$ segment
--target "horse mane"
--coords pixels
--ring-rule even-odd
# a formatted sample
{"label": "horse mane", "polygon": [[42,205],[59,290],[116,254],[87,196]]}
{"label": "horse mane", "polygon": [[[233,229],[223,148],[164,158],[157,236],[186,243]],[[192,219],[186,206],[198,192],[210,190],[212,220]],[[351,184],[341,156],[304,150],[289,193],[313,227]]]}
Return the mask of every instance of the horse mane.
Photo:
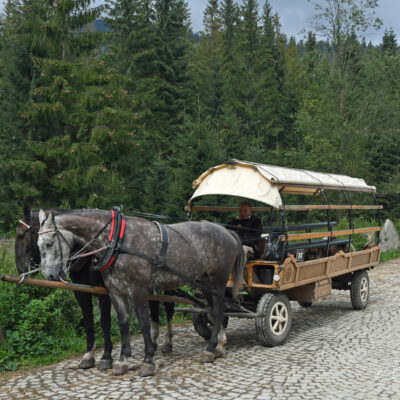
{"label": "horse mane", "polygon": [[[42,210],[46,212],[55,211],[59,213],[58,215],[64,214],[71,215],[80,215],[88,213],[92,214],[98,213],[105,214],[110,212],[108,210],[96,209],[90,209],[92,208],[84,209],[73,209],[53,208],[43,208]],[[33,213],[39,213],[40,209],[35,209],[30,211]]]}

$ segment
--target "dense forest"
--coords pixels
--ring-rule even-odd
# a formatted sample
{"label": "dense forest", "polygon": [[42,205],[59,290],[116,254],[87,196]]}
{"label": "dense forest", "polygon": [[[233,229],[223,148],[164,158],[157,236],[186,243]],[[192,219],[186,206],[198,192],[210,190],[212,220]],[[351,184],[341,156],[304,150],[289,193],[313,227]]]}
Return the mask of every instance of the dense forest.
{"label": "dense forest", "polygon": [[[204,15],[204,31],[198,36],[191,31],[189,9],[184,0],[109,0],[106,5],[95,7],[90,0],[7,0],[0,23],[0,232],[13,231],[25,200],[36,206],[72,208],[95,207],[109,209],[114,203],[127,209],[183,215],[183,207],[191,192],[191,181],[206,169],[232,158],[345,174],[362,178],[378,187],[379,197],[389,215],[399,218],[400,214],[400,52],[394,31],[386,30],[379,45],[367,44],[362,35],[382,23],[373,16],[378,0],[326,0],[316,5],[312,29],[300,43],[282,33],[278,15],[267,1],[209,0]],[[110,30],[95,33],[89,28],[94,20],[101,17]]]}

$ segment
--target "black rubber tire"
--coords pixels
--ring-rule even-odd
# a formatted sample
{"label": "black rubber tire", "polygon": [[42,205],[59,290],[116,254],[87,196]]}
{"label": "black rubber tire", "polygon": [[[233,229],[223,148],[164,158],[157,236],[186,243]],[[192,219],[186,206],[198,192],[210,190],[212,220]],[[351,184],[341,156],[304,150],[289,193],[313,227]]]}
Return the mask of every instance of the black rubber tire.
{"label": "black rubber tire", "polygon": [[354,310],[360,310],[365,309],[368,303],[370,291],[368,272],[365,270],[355,271],[351,284],[350,291],[351,302]]}
{"label": "black rubber tire", "polygon": [[[213,328],[213,323],[209,320],[208,315],[207,313],[201,313],[193,312],[192,314],[192,318],[193,326],[196,332],[202,337],[207,340],[209,340],[211,336],[212,326]],[[226,330],[229,321],[229,317],[225,316],[224,319],[224,326]]]}
{"label": "black rubber tire", "polygon": [[307,308],[311,307],[313,303],[311,302],[298,301],[298,304],[303,307],[306,308]]}
{"label": "black rubber tire", "polygon": [[[272,347],[282,344],[286,340],[289,333],[292,321],[292,311],[289,299],[284,293],[274,293],[270,292],[263,295],[260,299],[257,306],[257,313],[263,315],[260,317],[255,317],[255,324],[257,336],[260,342],[263,346]],[[273,328],[271,325],[271,318],[276,317],[276,312],[280,313],[282,312],[286,318],[286,322],[282,324],[284,329],[280,332],[274,332]]]}

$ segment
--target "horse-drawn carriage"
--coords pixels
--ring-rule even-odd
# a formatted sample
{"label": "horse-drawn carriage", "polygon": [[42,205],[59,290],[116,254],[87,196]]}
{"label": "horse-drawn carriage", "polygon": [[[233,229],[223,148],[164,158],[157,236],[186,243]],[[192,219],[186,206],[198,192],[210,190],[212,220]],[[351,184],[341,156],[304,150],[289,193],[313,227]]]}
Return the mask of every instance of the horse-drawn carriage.
{"label": "horse-drawn carriage", "polygon": [[[369,282],[367,270],[379,264],[380,245],[373,245],[359,251],[351,251],[352,235],[366,233],[379,233],[380,227],[354,228],[353,215],[359,210],[376,210],[380,225],[379,205],[376,200],[375,187],[367,185],[363,180],[344,176],[232,160],[204,172],[194,183],[195,191],[187,206],[190,221],[194,212],[232,212],[238,207],[201,205],[201,200],[239,197],[263,204],[252,211],[263,212],[272,221],[278,217],[280,223],[263,226],[263,235],[258,239],[264,257],[244,262],[242,245],[237,234],[217,224],[203,221],[164,225],[140,218],[126,217],[114,208],[111,213],[99,210],[61,211],[26,215],[20,226],[16,244],[23,245],[18,252],[32,258],[28,263],[21,260],[22,270],[30,261],[41,262],[36,250],[39,243],[43,274],[46,279],[64,283],[24,279],[24,283],[57,287],[103,295],[108,293],[117,312],[122,341],[121,354],[116,370],[122,373],[127,371],[126,359],[130,356],[129,325],[129,308],[133,303],[145,342],[145,358],[140,371],[142,375],[154,374],[153,354],[155,349],[148,316],[149,299],[188,304],[192,306],[178,310],[192,313],[194,329],[203,337],[210,340],[203,360],[208,363],[223,354],[222,347],[226,340],[224,329],[229,317],[254,318],[258,338],[263,345],[272,346],[283,343],[289,333],[292,315],[290,300],[297,300],[304,308],[330,297],[332,289],[350,290],[352,306],[356,309],[366,308],[369,296]],[[186,284],[199,289],[194,296],[179,290],[176,296],[155,296],[155,290],[173,290]],[[374,204],[351,205],[349,193],[371,193]],[[348,212],[349,228],[334,230],[337,225],[332,212]],[[92,340],[88,343],[85,364],[94,366],[94,344]],[[104,368],[111,368],[111,342],[102,358]],[[77,285],[64,282],[69,272],[84,276],[76,279]],[[293,204],[282,200],[291,195],[295,200],[307,198],[307,204]],[[324,215],[324,221],[309,222],[311,212]],[[328,191],[334,193],[334,201],[341,193],[345,204],[329,201]],[[288,213],[304,213],[305,221],[299,222],[298,216],[289,221]],[[1,277],[11,282],[20,280],[12,277]],[[92,287],[99,282],[104,283],[105,287]],[[104,314],[109,313],[109,301]]]}
{"label": "horse-drawn carriage", "polygon": [[[194,205],[201,197],[218,195],[242,197],[265,204],[267,207],[253,207],[253,211],[279,214],[281,224],[263,226],[264,236],[260,239],[262,251],[266,246],[273,247],[278,251],[264,251],[264,257],[247,262],[245,272],[246,284],[241,304],[252,313],[236,312],[232,309],[225,312],[226,316],[254,318],[257,335],[262,345],[271,346],[283,343],[287,336],[291,325],[292,314],[290,300],[295,300],[305,308],[330,297],[333,289],[349,290],[353,309],[362,309],[366,307],[369,296],[369,280],[367,271],[379,264],[380,246],[376,244],[362,250],[351,252],[352,244],[352,235],[366,233],[379,233],[381,226],[373,227],[354,228],[353,215],[356,210],[376,210],[380,222],[379,210],[383,207],[376,202],[375,187],[367,185],[363,180],[340,175],[328,174],[241,161],[232,160],[224,164],[211,168],[200,176],[193,184],[195,191],[187,207],[188,212],[231,212],[237,207]],[[210,321],[206,309],[197,308],[192,310],[194,327],[201,336],[208,338]],[[370,193],[373,205],[352,205],[348,192]],[[349,224],[349,229],[333,230],[337,223],[333,220],[337,211],[347,211]],[[289,212],[304,212],[306,221],[300,224],[286,224]],[[346,204],[329,204],[326,191],[341,192]],[[307,204],[284,204],[282,195],[292,195],[297,199],[307,197],[311,200]],[[311,211],[324,212],[325,222],[308,223]],[[320,197],[324,204],[314,204]]]}

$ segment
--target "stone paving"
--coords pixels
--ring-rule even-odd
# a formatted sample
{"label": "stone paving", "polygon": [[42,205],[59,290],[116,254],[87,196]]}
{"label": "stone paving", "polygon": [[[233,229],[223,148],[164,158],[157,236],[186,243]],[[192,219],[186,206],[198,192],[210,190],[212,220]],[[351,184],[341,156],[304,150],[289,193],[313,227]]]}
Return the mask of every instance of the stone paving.
{"label": "stone paving", "polygon": [[[266,348],[258,345],[253,320],[231,319],[227,331],[228,343],[225,347],[227,355],[211,364],[201,364],[199,359],[206,342],[196,334],[189,323],[176,327],[173,353],[169,355],[158,354],[155,358],[157,369],[155,377],[140,378],[135,371],[121,377],[114,377],[111,372],[100,372],[96,369],[82,371],[77,369],[78,360],[68,360],[52,366],[0,376],[0,399],[163,399],[340,399],[400,399],[400,259],[387,262],[370,272],[371,288],[370,302],[366,310],[354,311],[351,306],[349,292],[335,291],[332,299],[305,309],[292,302],[293,312],[293,323],[288,339],[284,345],[273,348]],[[134,365],[138,364],[143,356],[143,345],[141,337],[135,337],[132,341]],[[118,357],[119,347],[115,348],[114,360]]]}

